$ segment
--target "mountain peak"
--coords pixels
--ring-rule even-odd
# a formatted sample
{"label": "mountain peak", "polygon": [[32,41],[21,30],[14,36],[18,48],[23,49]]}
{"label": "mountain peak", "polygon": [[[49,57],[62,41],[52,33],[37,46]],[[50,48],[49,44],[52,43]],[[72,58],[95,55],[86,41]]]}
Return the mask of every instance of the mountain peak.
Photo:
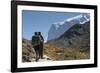
{"label": "mountain peak", "polygon": [[64,21],[58,22],[57,22],[53,24],[52,25],[48,33],[48,40],[51,40],[57,38],[70,28],[74,25],[77,24],[83,24],[89,21],[90,21],[90,15],[87,13],[83,13],[85,14],[80,14],[76,16],[69,18],[65,19]]}

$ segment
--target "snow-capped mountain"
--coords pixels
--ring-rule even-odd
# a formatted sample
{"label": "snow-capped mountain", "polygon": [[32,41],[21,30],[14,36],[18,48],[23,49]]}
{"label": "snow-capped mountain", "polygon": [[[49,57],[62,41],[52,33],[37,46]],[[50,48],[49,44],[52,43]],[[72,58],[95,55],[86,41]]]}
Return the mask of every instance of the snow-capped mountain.
{"label": "snow-capped mountain", "polygon": [[55,23],[51,25],[53,26],[51,26],[49,31],[48,34],[48,39],[46,40],[50,40],[55,39],[59,37],[66,31],[74,25],[77,24],[83,24],[89,21],[90,21],[90,15],[85,13],[83,14],[81,14],[77,16],[69,18],[61,22]]}

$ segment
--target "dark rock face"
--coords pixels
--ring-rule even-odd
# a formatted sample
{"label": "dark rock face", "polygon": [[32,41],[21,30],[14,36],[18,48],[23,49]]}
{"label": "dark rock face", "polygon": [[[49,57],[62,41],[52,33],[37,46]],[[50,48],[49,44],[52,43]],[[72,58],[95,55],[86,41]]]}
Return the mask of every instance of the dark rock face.
{"label": "dark rock face", "polygon": [[87,50],[89,51],[90,47],[90,22],[86,22],[85,24],[76,24],[73,26],[62,35],[58,38],[53,40],[48,41],[47,43],[51,43],[56,45],[57,46],[64,48],[75,48]]}

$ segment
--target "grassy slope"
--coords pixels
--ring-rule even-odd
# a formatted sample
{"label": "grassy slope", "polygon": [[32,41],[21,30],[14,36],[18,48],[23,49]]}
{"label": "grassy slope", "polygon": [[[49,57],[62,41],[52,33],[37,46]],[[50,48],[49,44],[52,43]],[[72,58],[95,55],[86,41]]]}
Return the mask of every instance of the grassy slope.
{"label": "grassy slope", "polygon": [[77,48],[73,49],[75,48],[59,48],[51,44],[45,44],[44,50],[44,54],[45,54],[51,58],[49,59],[56,60],[74,60],[85,59],[89,59],[89,52],[86,52],[80,49],[75,49]]}

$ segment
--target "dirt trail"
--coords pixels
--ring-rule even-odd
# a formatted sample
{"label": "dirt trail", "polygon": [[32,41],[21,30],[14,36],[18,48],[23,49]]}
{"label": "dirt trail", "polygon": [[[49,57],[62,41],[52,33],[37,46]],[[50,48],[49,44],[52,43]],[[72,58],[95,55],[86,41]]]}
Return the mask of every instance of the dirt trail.
{"label": "dirt trail", "polygon": [[[46,55],[42,56],[45,58],[43,59],[39,59],[38,62],[42,62],[51,61],[53,60],[49,60],[51,59]],[[31,61],[34,62],[35,60],[35,58],[32,58]]]}

